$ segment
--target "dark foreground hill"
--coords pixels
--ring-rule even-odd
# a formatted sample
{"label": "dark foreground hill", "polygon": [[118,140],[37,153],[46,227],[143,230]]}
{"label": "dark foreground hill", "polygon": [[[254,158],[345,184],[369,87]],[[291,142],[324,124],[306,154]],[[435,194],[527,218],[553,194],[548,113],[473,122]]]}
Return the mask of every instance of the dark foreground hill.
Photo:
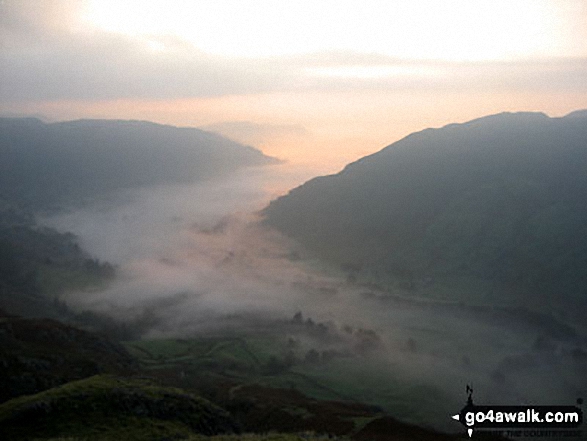
{"label": "dark foreground hill", "polygon": [[127,374],[136,371],[138,364],[121,345],[95,333],[89,332],[48,319],[29,319],[7,315],[0,310],[0,402],[22,395],[37,393],[70,381],[84,378],[101,373]]}
{"label": "dark foreground hill", "polygon": [[206,435],[233,432],[236,428],[229,414],[206,400],[177,389],[162,387],[144,380],[103,376],[96,376],[74,382],[34,395],[19,397],[0,405],[0,435],[5,439],[30,439],[38,437],[49,438],[53,436],[78,436],[84,439],[120,439],[133,440],[156,439],[184,439],[191,434],[198,433]]}
{"label": "dark foreground hill", "polygon": [[[125,343],[126,348],[99,335],[46,319],[23,319],[0,312],[0,391],[11,392],[0,399],[0,439],[21,440],[149,440],[178,439],[202,440],[204,436],[229,433],[216,441],[260,440],[295,441],[322,439],[402,441],[415,439],[441,441],[466,439],[465,432],[449,435],[402,422],[385,413],[377,406],[364,404],[349,398],[341,401],[341,392],[327,387],[322,374],[315,378],[299,372],[291,365],[277,363],[279,348],[296,328],[299,336],[312,334],[308,327],[295,322],[273,322],[273,330],[258,330],[245,336],[211,336],[193,339],[145,340]],[[304,384],[312,390],[337,396],[337,400],[311,398],[296,388]],[[264,340],[268,345],[257,345]]]}
{"label": "dark foreground hill", "polygon": [[565,118],[552,118],[540,113],[504,113],[437,129],[428,129],[411,135],[374,154],[349,165],[337,175],[316,178],[271,203],[264,211],[266,223],[293,237],[316,254],[339,264],[353,276],[425,295],[440,295],[455,300],[472,299],[489,303],[510,303],[581,315],[587,310],[587,158],[587,113],[575,112]]}
{"label": "dark foreground hill", "polygon": [[139,121],[103,120],[85,120],[48,124],[32,118],[0,118],[0,194],[9,200],[35,208],[39,206],[43,208],[58,206],[66,202],[84,200],[105,193],[131,187],[167,183],[190,182],[218,176],[244,166],[267,164],[275,160],[264,155],[256,149],[236,143],[219,135],[192,128],[180,128]]}

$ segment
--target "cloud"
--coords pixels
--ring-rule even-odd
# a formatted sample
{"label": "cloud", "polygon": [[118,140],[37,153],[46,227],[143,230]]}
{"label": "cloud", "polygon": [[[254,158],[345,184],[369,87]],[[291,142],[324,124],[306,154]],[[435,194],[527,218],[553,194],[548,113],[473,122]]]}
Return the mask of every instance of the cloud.
{"label": "cloud", "polygon": [[[289,91],[388,90],[472,89],[509,90],[517,89],[586,91],[584,79],[587,75],[587,59],[573,59],[529,62],[491,63],[407,63],[389,59],[384,63],[360,65],[344,62],[334,66],[327,53],[324,64],[313,55],[309,61],[304,59],[246,60],[225,59],[201,53],[187,43],[171,39],[155,39],[147,41],[126,36],[105,34],[99,38],[83,36],[65,41],[58,40],[47,46],[25,50],[4,50],[0,55],[0,101],[35,101],[69,99],[80,100],[98,100],[131,98],[166,99],[255,94]],[[160,43],[165,49],[153,48]]]}
{"label": "cloud", "polygon": [[79,15],[82,4],[78,2],[59,0],[47,0],[40,2],[33,0],[1,0],[0,5],[0,38],[3,47],[25,47],[33,43],[42,44],[44,40],[50,39],[63,34],[67,34]]}
{"label": "cloud", "polygon": [[[264,71],[264,66],[242,63],[228,63],[221,59],[200,53],[179,41],[155,39],[148,41],[119,35],[103,34],[99,38],[82,36],[64,41],[58,40],[43,48],[37,47],[24,51],[4,50],[0,56],[0,78],[1,82],[0,99],[4,101],[73,99],[90,100],[130,98],[170,99],[184,97],[214,96],[237,93],[257,93],[269,90],[277,85],[275,75]],[[159,42],[167,48],[162,51],[152,47]]]}
{"label": "cloud", "polygon": [[276,73],[269,62],[252,62],[245,60],[229,60],[198,51],[192,44],[175,36],[135,36],[106,32],[89,26],[79,19],[80,10],[79,3],[53,0],[42,2],[25,1],[19,2],[9,0],[0,4],[0,35],[2,42],[0,53],[0,101],[37,101],[62,99],[95,100],[126,98],[148,98],[152,99],[213,96],[237,93],[256,93],[271,90],[288,79],[287,72]]}
{"label": "cloud", "polygon": [[[347,50],[334,50],[291,56],[277,56],[261,58],[245,58],[225,57],[202,52],[190,42],[177,36],[112,33],[98,29],[83,19],[83,2],[69,2],[54,0],[44,2],[6,0],[0,4],[0,103],[70,100],[94,101],[124,99],[151,99],[155,100],[294,92],[379,90],[488,91],[507,92],[511,90],[581,92],[586,92],[587,58],[571,58],[494,62],[470,62],[411,60]],[[251,128],[233,127],[229,130],[243,132]]]}

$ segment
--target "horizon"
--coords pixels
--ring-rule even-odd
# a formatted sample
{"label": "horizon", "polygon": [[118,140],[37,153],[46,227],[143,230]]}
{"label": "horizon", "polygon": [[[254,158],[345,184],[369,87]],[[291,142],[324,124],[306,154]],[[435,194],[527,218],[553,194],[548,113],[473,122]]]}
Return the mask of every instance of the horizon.
{"label": "horizon", "polygon": [[[587,112],[587,108],[578,108],[559,116],[553,116],[541,111],[504,111],[480,116],[469,120],[457,122],[451,122],[437,126],[424,127],[399,138],[376,149],[341,165],[337,164],[338,168],[314,163],[300,163],[277,156],[273,156],[257,146],[245,141],[239,140],[240,136],[231,136],[231,130],[219,130],[214,127],[208,126],[178,125],[142,119],[100,118],[85,118],[54,120],[41,114],[22,114],[0,113],[0,118],[28,118],[40,120],[43,124],[55,124],[80,121],[112,121],[146,123],[177,128],[195,129],[217,134],[231,140],[259,151],[269,158],[273,158],[279,161],[276,165],[288,166],[294,170],[282,173],[288,177],[277,184],[274,180],[264,189],[277,198],[292,188],[303,183],[307,180],[320,175],[329,175],[336,174],[344,169],[348,165],[365,157],[376,153],[416,133],[430,129],[438,129],[457,124],[466,124],[478,120],[501,115],[530,114],[543,115],[550,119],[556,119],[565,118],[578,112]],[[234,124],[241,124],[246,127],[253,124],[247,121],[238,121]]]}
{"label": "horizon", "polygon": [[159,1],[143,2],[54,1],[42,2],[8,0],[1,3],[0,36],[0,114],[43,115],[51,121],[83,119],[112,119],[143,120],[169,125],[195,127],[216,132],[296,165],[309,167],[320,173],[331,173],[414,132],[502,112],[537,111],[556,118],[587,106],[587,4],[580,1],[557,2],[553,1],[465,2],[461,0],[439,3],[421,0],[408,5],[398,2],[372,2],[368,8],[350,0],[344,4],[302,2],[284,6],[258,0],[244,5],[228,0],[211,4],[178,0],[171,4]]}

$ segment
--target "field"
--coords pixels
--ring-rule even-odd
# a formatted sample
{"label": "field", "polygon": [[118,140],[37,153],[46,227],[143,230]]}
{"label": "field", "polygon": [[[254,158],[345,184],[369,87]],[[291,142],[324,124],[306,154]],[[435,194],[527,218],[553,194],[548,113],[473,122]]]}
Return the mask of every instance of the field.
{"label": "field", "polygon": [[[372,407],[366,416],[354,415],[350,418],[357,428],[383,413],[389,413],[403,421],[416,424],[430,419],[431,413],[436,412],[435,419],[442,419],[445,415],[445,408],[438,408],[438,402],[446,402],[451,399],[432,386],[406,381],[405,375],[389,361],[378,356],[376,348],[371,351],[359,351],[348,342],[332,341],[326,342],[304,336],[304,332],[290,333],[254,334],[238,337],[225,337],[219,336],[206,338],[154,340],[126,342],[125,346],[148,371],[159,378],[165,378],[176,386],[201,392],[206,390],[207,385],[223,381],[227,388],[223,391],[228,401],[244,397],[253,390],[268,388],[300,393],[311,399],[352,404],[363,403]],[[298,414],[312,414],[306,409],[297,409]],[[458,409],[460,404],[455,401],[454,406]],[[289,326],[290,331],[297,331]]]}

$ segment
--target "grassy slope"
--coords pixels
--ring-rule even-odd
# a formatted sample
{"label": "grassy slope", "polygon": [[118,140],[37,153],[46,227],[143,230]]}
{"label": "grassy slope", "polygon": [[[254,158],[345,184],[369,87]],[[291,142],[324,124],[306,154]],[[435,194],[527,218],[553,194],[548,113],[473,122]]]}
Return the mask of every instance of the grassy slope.
{"label": "grassy slope", "polygon": [[[282,390],[283,397],[293,394],[280,405],[301,408],[307,417],[315,414],[308,402],[292,398],[295,393],[300,393],[312,400],[323,400],[330,403],[343,401],[351,406],[356,403],[372,404],[353,411],[341,421],[352,422],[347,434],[356,432],[365,417],[369,421],[381,415],[382,411],[389,412],[408,421],[426,420],[438,399],[438,391],[413,385],[409,387],[387,366],[369,354],[340,356],[311,362],[304,360],[304,355],[311,346],[305,345],[294,349],[288,348],[287,338],[274,335],[254,335],[246,338],[230,339],[138,341],[125,343],[130,352],[138,357],[142,365],[150,370],[152,374],[167,378],[175,378],[179,387],[206,389],[204,378],[209,377],[211,383],[221,384],[220,378],[225,382],[224,398],[230,407],[231,400],[235,402],[246,397],[257,396],[261,399],[280,401],[268,391],[275,388]],[[293,353],[294,361],[289,364],[285,361]],[[408,395],[413,402],[406,402]],[[318,412],[327,412],[324,408]],[[339,417],[342,412],[338,409]]]}
{"label": "grassy slope", "polygon": [[[425,396],[429,391],[404,391],[399,379],[389,383],[393,375],[371,363],[367,353],[330,358],[325,356],[326,341],[335,341],[322,335],[323,346],[311,338],[292,346],[292,341],[315,331],[299,323],[283,322],[278,332],[259,332],[244,336],[214,336],[190,340],[156,340],[126,342],[129,352],[141,362],[139,370],[150,379],[102,375],[71,382],[31,395],[24,395],[0,404],[0,439],[114,439],[191,439],[195,433],[209,434],[228,432],[237,429],[245,433],[304,433],[325,434],[356,439],[402,439],[443,440],[456,438],[421,429],[385,415],[384,409],[361,402],[383,403],[392,408],[397,405],[398,394]],[[15,341],[2,347],[12,351],[13,359],[23,361],[31,376],[51,373],[65,381],[68,368],[78,375],[92,375],[75,369],[88,361],[107,363],[112,354],[107,341],[49,320],[27,320],[5,316],[0,324],[4,326],[2,334],[11,334]],[[303,360],[314,347],[321,350],[319,360]],[[274,439],[251,434],[243,439]],[[294,436],[277,435],[275,439],[298,439]],[[59,367],[50,365],[56,360],[64,361]],[[226,441],[242,439],[230,436]],[[386,386],[376,388],[374,382]]]}
{"label": "grassy slope", "polygon": [[[326,433],[358,440],[439,440],[460,439],[460,435],[446,435],[395,419],[428,418],[434,403],[426,403],[427,398],[435,400],[437,412],[445,412],[437,406],[439,392],[406,382],[381,365],[381,360],[376,360],[369,354],[333,358],[310,362],[302,358],[310,346],[302,345],[293,350],[296,360],[290,365],[283,360],[291,356],[291,348],[285,333],[277,331],[271,334],[254,334],[240,338],[218,337],[183,340],[134,341],[125,343],[128,349],[154,377],[174,385],[203,394],[229,411],[241,425],[245,432],[301,432]],[[405,414],[398,414],[397,409],[403,409]]]}
{"label": "grassy slope", "polygon": [[182,437],[195,433],[210,435],[233,431],[236,427],[227,413],[205,400],[178,389],[157,386],[150,381],[106,376],[95,376],[90,378],[73,382],[35,395],[19,397],[0,405],[0,436],[4,439],[29,439],[33,437],[70,436],[88,439],[143,440]]}

